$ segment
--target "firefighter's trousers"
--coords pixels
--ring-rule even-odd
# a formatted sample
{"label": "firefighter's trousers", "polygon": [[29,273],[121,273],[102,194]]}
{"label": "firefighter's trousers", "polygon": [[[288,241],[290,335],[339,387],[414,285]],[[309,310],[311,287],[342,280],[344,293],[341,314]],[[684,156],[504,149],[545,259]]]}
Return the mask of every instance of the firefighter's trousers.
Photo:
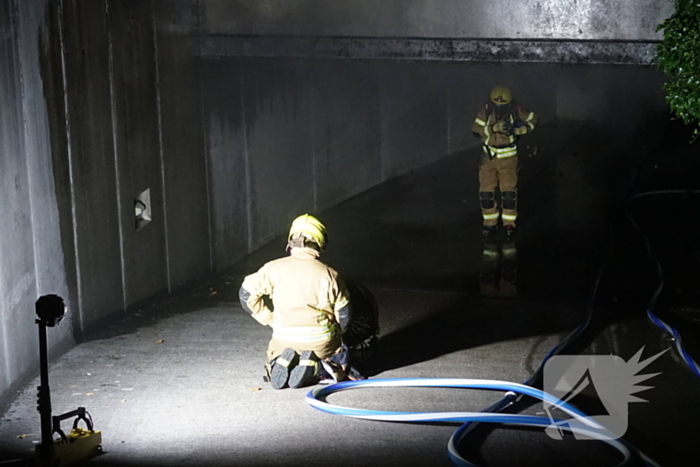
{"label": "firefighter's trousers", "polygon": [[[510,225],[515,226],[517,215],[517,192],[518,170],[518,157],[514,156],[503,158],[491,158],[483,154],[479,168],[479,194],[484,226],[496,226],[500,216],[504,226]],[[501,199],[497,200],[495,196],[496,187],[500,189]]]}

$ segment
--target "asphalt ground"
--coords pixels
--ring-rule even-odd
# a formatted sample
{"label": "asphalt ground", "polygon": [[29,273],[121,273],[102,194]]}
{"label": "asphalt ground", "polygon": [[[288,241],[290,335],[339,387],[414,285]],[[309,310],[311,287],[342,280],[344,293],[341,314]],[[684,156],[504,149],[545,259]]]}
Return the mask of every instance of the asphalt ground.
{"label": "asphalt ground", "polygon": [[[645,315],[659,282],[654,260],[663,261],[664,287],[653,310],[681,331],[688,352],[698,357],[698,220],[685,214],[698,201],[694,194],[660,194],[624,203],[631,191],[693,189],[694,158],[690,163],[683,145],[673,157],[659,150],[670,136],[642,130],[612,137],[600,130],[562,123],[542,126],[521,149],[520,217],[517,238],[510,243],[499,234],[485,241],[481,236],[476,181],[477,150],[457,154],[375,188],[318,215],[329,227],[331,242],[323,260],[371,291],[378,305],[380,337],[376,356],[361,367],[368,378],[478,378],[522,383],[535,373],[545,356],[590,317],[590,326],[564,352],[572,355],[617,356],[628,362],[642,348],[642,360],[667,350],[639,373],[657,375],[639,384],[652,387],[635,395],[648,401],[628,403],[624,439],[663,466],[698,465],[695,421],[700,415],[697,399],[700,380],[679,357],[674,341]],[[49,369],[54,415],[85,406],[102,434],[103,454],[80,464],[102,466],[300,466],[451,465],[446,445],[460,423],[401,423],[361,420],[325,413],[310,407],[305,398],[311,388],[274,390],[261,380],[269,330],[253,320],[238,304],[237,291],[244,275],[284,253],[284,238],[278,238],[228,271],[165,298],[130,309],[118,319],[103,323],[72,350],[54,360]],[[602,441],[550,438],[543,429],[481,424],[459,448],[467,459],[482,466],[617,465],[622,457]],[[480,411],[505,395],[502,391],[398,387],[349,390],[329,396],[328,401],[337,405],[386,411]],[[0,420],[0,461],[31,459],[41,431],[35,401],[38,376],[23,389]],[[573,402],[591,417],[605,412],[600,400],[583,391]],[[543,404],[526,398],[511,408],[512,412],[543,416]],[[668,228],[668,216],[684,219],[682,229]],[[495,261],[483,251],[496,251]]]}

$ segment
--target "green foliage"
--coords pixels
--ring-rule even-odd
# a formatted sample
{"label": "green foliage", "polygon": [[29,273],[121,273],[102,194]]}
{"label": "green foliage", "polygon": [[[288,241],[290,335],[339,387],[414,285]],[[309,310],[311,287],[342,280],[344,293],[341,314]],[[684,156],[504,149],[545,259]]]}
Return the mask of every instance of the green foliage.
{"label": "green foliage", "polygon": [[672,112],[682,119],[684,123],[695,127],[693,134],[697,136],[700,129],[700,0],[675,0],[675,11],[672,16],[663,21],[657,26],[656,31],[663,30],[663,41],[657,45],[654,60],[659,69],[665,73],[668,78],[663,87],[666,94],[666,100]]}

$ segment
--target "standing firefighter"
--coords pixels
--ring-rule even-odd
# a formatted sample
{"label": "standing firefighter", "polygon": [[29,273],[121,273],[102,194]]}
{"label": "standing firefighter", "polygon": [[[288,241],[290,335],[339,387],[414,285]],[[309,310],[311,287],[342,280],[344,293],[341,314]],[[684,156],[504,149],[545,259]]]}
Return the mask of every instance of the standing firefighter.
{"label": "standing firefighter", "polygon": [[287,385],[296,388],[317,382],[324,377],[337,381],[347,378],[356,379],[362,378],[350,365],[350,353],[347,346],[343,345],[342,336],[348,326],[351,316],[349,297],[346,286],[335,270],[317,259],[327,243],[326,227],[313,216],[306,214],[295,219],[289,231],[287,249],[289,256],[268,262],[255,273],[245,277],[239,292],[240,303],[261,324],[271,326],[273,332],[268,347],[265,379],[276,389],[281,389]]}
{"label": "standing firefighter", "polygon": [[[517,144],[519,137],[533,131],[538,121],[538,116],[513,100],[510,89],[503,85],[498,85],[490,92],[490,101],[482,106],[477,115],[472,127],[473,134],[481,138],[483,152],[479,168],[479,193],[483,219],[483,233],[487,236],[494,232],[498,225],[499,215],[499,204],[502,211],[500,216],[508,238],[514,235],[517,215],[518,148]],[[496,198],[495,193],[497,186],[501,193],[501,203]]]}

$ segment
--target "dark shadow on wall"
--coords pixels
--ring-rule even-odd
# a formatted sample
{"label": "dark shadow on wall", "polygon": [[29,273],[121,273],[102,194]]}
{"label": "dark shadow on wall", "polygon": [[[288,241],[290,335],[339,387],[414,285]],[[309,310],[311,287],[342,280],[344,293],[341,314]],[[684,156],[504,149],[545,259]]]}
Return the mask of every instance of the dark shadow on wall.
{"label": "dark shadow on wall", "polygon": [[[60,236],[66,274],[66,281],[70,296],[65,298],[74,310],[78,310],[76,263],[76,254],[73,230],[70,171],[68,152],[68,133],[66,125],[64,82],[62,72],[62,58],[60,26],[60,20],[62,3],[46,2],[44,18],[45,23],[39,38],[40,50],[40,71],[43,85],[49,128],[49,136],[57,203],[59,212]],[[74,336],[78,340],[81,330],[79,312],[71,314]]]}

